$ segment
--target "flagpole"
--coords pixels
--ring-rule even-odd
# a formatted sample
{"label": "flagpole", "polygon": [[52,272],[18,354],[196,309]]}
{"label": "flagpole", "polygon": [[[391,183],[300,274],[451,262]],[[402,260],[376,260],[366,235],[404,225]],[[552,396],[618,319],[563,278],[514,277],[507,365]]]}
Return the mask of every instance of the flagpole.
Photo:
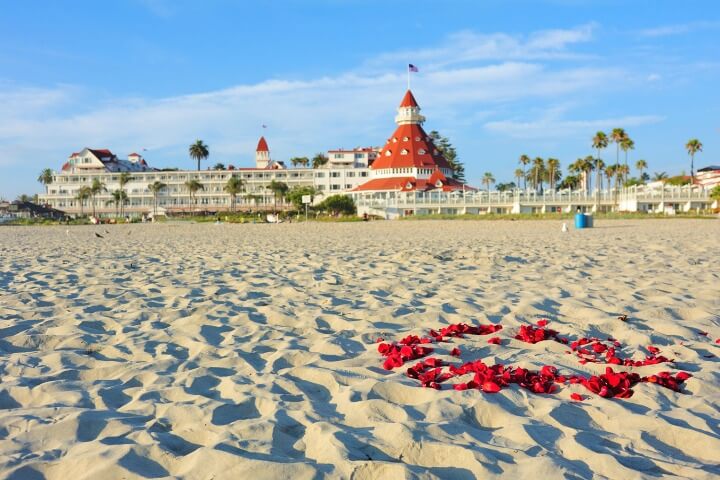
{"label": "flagpole", "polygon": [[410,68],[408,64],[407,71],[407,89],[410,90]]}

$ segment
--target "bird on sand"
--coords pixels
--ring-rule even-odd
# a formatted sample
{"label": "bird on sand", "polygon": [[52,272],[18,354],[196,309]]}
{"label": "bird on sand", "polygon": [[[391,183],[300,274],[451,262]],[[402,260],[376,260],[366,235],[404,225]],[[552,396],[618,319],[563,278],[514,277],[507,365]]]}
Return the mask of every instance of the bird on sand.
{"label": "bird on sand", "polygon": [[103,238],[105,237],[100,234],[96,232],[94,232],[94,235],[98,238]]}

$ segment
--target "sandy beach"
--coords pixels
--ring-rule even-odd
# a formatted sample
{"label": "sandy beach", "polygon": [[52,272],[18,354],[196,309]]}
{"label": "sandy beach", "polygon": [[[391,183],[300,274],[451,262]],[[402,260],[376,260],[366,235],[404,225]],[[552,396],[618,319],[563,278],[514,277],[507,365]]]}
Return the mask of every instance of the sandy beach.
{"label": "sandy beach", "polygon": [[[13,479],[262,478],[716,478],[720,473],[719,372],[720,339],[720,220],[674,220],[599,221],[594,229],[564,232],[556,221],[440,221],[267,225],[164,224],[85,227],[0,227],[0,477]],[[453,389],[449,380],[438,389],[424,388],[401,368],[385,370],[376,339],[392,342],[453,324],[502,325],[499,345],[488,343],[488,335],[468,335],[431,344],[434,357],[458,364],[474,360],[538,370],[550,364],[566,375],[591,376],[606,372],[606,363],[581,363],[569,346],[552,340],[530,344],[514,338],[521,327],[544,319],[565,338],[611,337],[621,344],[623,357],[644,359],[651,345],[675,362],[614,369],[646,376],[665,371],[691,373],[678,392],[647,381],[635,384],[631,398],[603,398],[579,384],[561,383],[555,393],[539,394],[513,384],[496,393]],[[459,359],[449,354],[453,347],[461,349]]]}

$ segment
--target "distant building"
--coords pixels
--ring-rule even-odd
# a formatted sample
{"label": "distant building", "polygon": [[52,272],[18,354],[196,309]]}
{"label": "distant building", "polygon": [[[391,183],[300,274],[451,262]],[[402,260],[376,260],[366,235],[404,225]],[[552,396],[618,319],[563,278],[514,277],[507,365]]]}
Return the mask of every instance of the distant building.
{"label": "distant building", "polygon": [[426,118],[420,114],[420,108],[411,91],[407,90],[398,108],[398,113],[395,119],[397,126],[396,130],[377,154],[377,158],[371,163],[369,180],[355,188],[352,192],[367,192],[375,194],[379,199],[398,192],[410,192],[475,190],[454,178],[454,171],[442,152],[434,145],[433,140],[421,127]]}
{"label": "distant building", "polygon": [[60,219],[65,216],[64,212],[31,202],[21,201],[16,201],[12,202],[0,202],[0,216],[8,218],[39,218]]}
{"label": "distant building", "polygon": [[[284,182],[290,187],[312,186],[319,192],[315,199],[320,201],[327,195],[348,192],[367,180],[369,170],[364,162],[372,160],[372,149],[358,151],[364,156],[350,166],[340,162],[316,169],[308,168],[287,168],[284,162],[272,159],[267,139],[260,137],[255,153],[255,168],[244,168],[230,167],[226,170],[183,170],[151,168],[138,153],[129,154],[127,160],[121,160],[108,149],[85,149],[71,155],[59,171],[54,173],[52,183],[46,187],[46,192],[40,196],[40,201],[49,206],[71,214],[90,213],[93,207],[92,199],[78,200],[78,191],[84,186],[90,186],[95,178],[105,185],[105,191],[99,193],[95,199],[95,212],[100,215],[115,215],[116,207],[111,203],[112,192],[119,189],[120,173],[127,172],[131,174],[129,182],[123,187],[128,197],[124,210],[131,215],[149,214],[154,209],[154,198],[149,186],[157,180],[167,185],[158,196],[158,211],[167,214],[196,211],[215,212],[227,211],[230,207],[230,196],[223,189],[231,176],[242,178],[244,192],[236,198],[236,209],[241,210],[270,208],[274,203],[274,194],[268,187],[272,181]],[[204,187],[192,197],[185,184],[191,180],[198,180]]]}
{"label": "distant building", "polygon": [[364,148],[357,148],[350,150],[341,149],[328,151],[328,162],[323,168],[369,168],[377,157],[380,148],[374,147],[366,147]]}
{"label": "distant building", "polygon": [[108,149],[95,149],[85,148],[79,152],[72,153],[69,157],[67,162],[61,168],[61,172],[78,173],[115,172],[140,172],[152,170],[147,164],[140,154],[135,153],[129,154],[127,160],[120,159]]}
{"label": "distant building", "polygon": [[707,189],[711,189],[716,186],[720,185],[720,165],[711,165],[698,170],[695,179],[695,183],[702,186]]}

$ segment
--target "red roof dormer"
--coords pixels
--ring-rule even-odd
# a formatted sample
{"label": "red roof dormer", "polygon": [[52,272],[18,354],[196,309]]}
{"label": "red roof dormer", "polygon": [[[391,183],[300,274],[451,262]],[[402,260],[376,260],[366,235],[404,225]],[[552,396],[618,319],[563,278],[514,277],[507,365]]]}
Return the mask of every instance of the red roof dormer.
{"label": "red roof dormer", "polygon": [[264,136],[261,136],[258,143],[256,150],[256,152],[269,152],[269,148]]}

